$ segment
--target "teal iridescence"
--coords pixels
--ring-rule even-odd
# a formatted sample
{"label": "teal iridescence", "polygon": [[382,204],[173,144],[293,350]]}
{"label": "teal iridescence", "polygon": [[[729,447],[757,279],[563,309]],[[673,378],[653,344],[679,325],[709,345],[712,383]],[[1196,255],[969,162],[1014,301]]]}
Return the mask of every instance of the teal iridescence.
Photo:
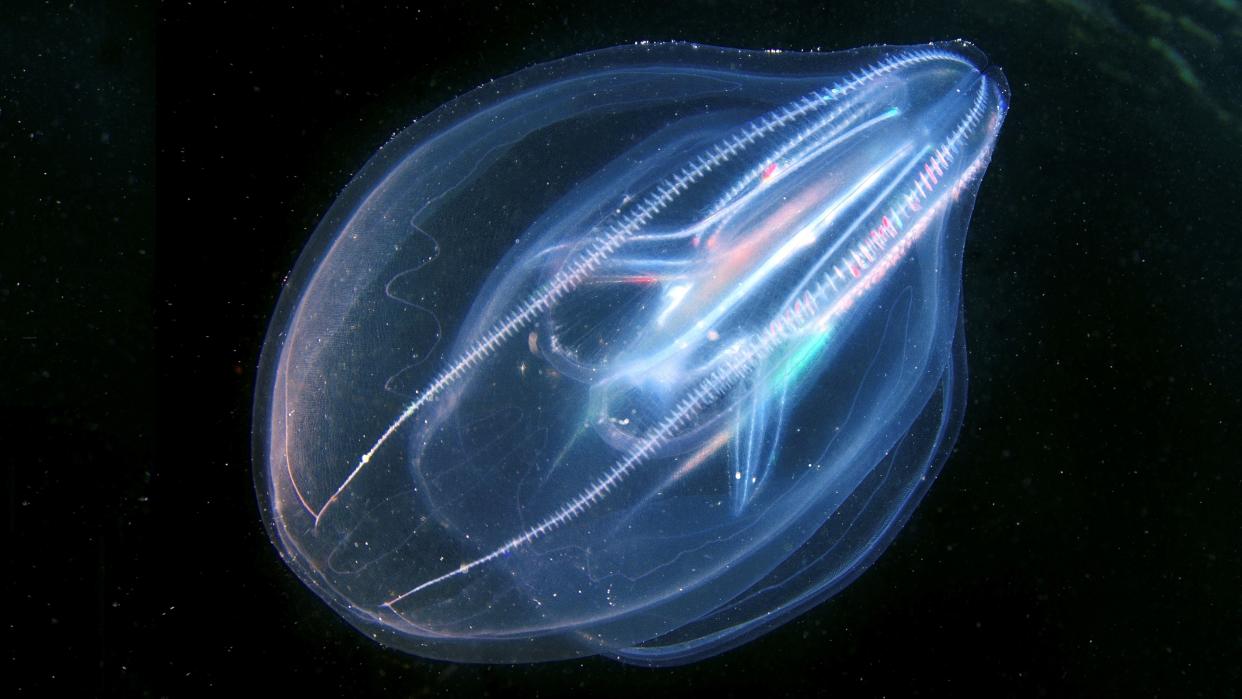
{"label": "teal iridescence", "polygon": [[265,346],[256,414],[256,483],[269,532],[290,567],[350,622],[380,641],[420,655],[464,661],[523,662],[601,654],[643,664],[685,663],[735,646],[821,601],[853,580],[890,542],[937,474],[961,424],[966,378],[960,311],[961,255],[973,200],[1008,106],[1004,76],[965,42],[818,54],[759,53],[677,44],[623,46],[532,68],[464,95],[401,134],[370,161],[326,217],[290,279]]}

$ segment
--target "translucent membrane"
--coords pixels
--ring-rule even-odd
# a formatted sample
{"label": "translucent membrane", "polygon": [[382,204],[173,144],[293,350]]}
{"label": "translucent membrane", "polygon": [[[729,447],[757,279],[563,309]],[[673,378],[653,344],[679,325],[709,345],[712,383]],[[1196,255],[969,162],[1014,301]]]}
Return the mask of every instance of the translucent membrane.
{"label": "translucent membrane", "polygon": [[322,223],[289,279],[265,346],[256,413],[256,478],[262,510],[274,543],[301,578],[353,625],[382,642],[420,655],[464,661],[519,662],[602,654],[648,665],[687,662],[736,645],[789,619],[849,583],[888,544],[931,483],[960,427],[966,375],[960,317],[961,252],[974,197],[1007,108],[1004,76],[969,44],[954,42],[817,54],[760,53],[686,45],[637,45],[596,52],[529,69],[461,96],[398,136],[366,165]]}

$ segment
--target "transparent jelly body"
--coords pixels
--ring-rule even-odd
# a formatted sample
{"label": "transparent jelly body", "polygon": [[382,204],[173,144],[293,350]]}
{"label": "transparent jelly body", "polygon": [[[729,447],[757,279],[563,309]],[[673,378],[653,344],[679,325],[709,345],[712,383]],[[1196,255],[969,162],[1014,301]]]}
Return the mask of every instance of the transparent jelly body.
{"label": "transparent jelly body", "polygon": [[288,280],[265,345],[256,406],[256,477],[261,509],[276,547],[302,580],[355,626],[379,641],[419,655],[460,661],[525,662],[601,654],[647,665],[687,662],[739,644],[821,601],[854,579],[891,540],[932,482],[959,430],[966,379],[960,316],[961,253],[974,198],[1008,105],[1005,78],[968,43],[951,43],[815,54],[761,53],[676,44],[624,46],[535,67],[467,93],[398,135],[367,163],[321,224]]}

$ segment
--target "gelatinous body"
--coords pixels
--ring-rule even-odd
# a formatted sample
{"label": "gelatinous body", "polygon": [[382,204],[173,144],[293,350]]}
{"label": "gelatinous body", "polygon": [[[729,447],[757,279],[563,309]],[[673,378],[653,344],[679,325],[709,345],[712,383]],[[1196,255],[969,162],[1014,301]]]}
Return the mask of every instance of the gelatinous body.
{"label": "gelatinous body", "polygon": [[256,480],[269,531],[289,566],[349,621],[378,640],[420,655],[466,661],[519,662],[601,654],[650,665],[685,662],[729,648],[790,618],[848,584],[885,547],[925,492],[957,436],[965,387],[964,342],[959,324],[961,253],[974,196],[1008,106],[1005,80],[972,46],[958,42],[820,54],[757,53],[686,45],[640,45],[600,51],[533,68],[475,90],[402,133],[369,162],[324,221],[288,283],[265,348],[256,415]]}

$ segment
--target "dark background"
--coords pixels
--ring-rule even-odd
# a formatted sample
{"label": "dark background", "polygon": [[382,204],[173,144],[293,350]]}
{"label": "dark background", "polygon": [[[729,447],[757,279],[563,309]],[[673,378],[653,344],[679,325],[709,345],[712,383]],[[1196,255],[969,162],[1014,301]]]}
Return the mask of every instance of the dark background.
{"label": "dark background", "polygon": [[[1240,322],[1242,120],[1242,16],[1227,2],[1014,1],[991,3],[455,3],[320,9],[318,4],[14,5],[0,24],[0,439],[8,488],[9,670],[3,674],[11,694],[189,695],[243,691],[304,695],[645,695],[695,691],[705,696],[962,694],[1238,696],[1242,653]],[[964,293],[971,376],[969,409],[956,453],[909,524],[878,563],[843,593],[780,629],[729,653],[686,667],[648,671],[596,658],[524,667],[462,666],[426,661],[377,646],[338,618],[282,565],[259,520],[251,476],[251,402],[261,342],[284,277],[321,215],[373,151],[413,119],[489,79],[571,53],[639,40],[675,39],[749,48],[836,49],[871,43],[912,43],[958,37],[971,39],[1004,67],[1013,91],[1012,109],[980,193],[966,250]]]}

